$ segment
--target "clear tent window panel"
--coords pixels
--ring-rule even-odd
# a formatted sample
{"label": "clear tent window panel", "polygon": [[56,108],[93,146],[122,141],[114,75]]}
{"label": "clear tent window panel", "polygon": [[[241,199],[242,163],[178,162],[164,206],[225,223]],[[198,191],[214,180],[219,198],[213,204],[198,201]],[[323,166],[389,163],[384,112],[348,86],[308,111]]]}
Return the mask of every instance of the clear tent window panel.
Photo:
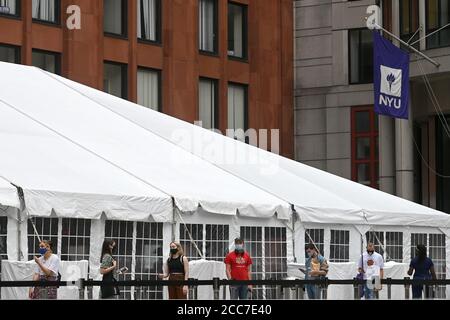
{"label": "clear tent window panel", "polygon": [[350,240],[349,242],[350,232],[347,230],[331,230],[330,249],[330,262],[349,262],[349,258]]}
{"label": "clear tent window panel", "polygon": [[1,274],[1,262],[4,258],[4,260],[8,260],[7,251],[7,226],[8,220],[7,222],[7,217],[0,217],[0,276]]}
{"label": "clear tent window panel", "polygon": [[[201,256],[197,249],[198,248],[203,254],[203,224],[180,224],[180,243],[184,250],[184,255],[190,260],[200,260]],[[191,240],[191,236],[195,244]]]}
{"label": "clear tent window panel", "polygon": [[[429,253],[429,256],[432,260],[434,264],[434,268],[438,279],[446,279],[446,239],[444,234],[429,234],[429,245],[428,249]],[[446,298],[446,286],[439,286],[435,292],[436,298],[442,298],[442,299]]]}
{"label": "clear tent window panel", "polygon": [[386,247],[385,245],[386,253],[386,261],[394,261],[400,263],[404,262],[403,261],[403,232],[386,232]]}
{"label": "clear tent window panel", "polygon": [[[286,227],[264,227],[264,244],[265,248],[264,252],[265,264],[265,280],[279,280],[285,278],[287,275],[287,263],[286,258],[287,254],[286,231]],[[277,299],[277,291],[275,287],[270,287],[266,286],[266,299]]]}
{"label": "clear tent window panel", "polygon": [[50,218],[32,217],[28,219],[27,229],[28,247],[28,260],[33,260],[35,256],[40,256],[39,252],[39,238],[42,240],[50,240],[52,243],[52,249],[53,253],[58,254],[58,218]]}
{"label": "clear tent window panel", "polygon": [[89,261],[90,253],[91,222],[91,220],[82,219],[78,219],[62,218],[61,241],[61,254],[60,258],[64,261],[78,261],[85,260]]}
{"label": "clear tent window panel", "polygon": [[[245,248],[250,255],[253,263],[252,268],[252,279],[257,280],[264,280],[264,271],[263,267],[264,263],[263,246],[263,227],[254,227],[246,226],[240,228],[240,236],[244,241]],[[253,292],[251,298],[259,300],[264,298],[265,294],[264,290],[265,290],[264,286],[254,286]]]}
{"label": "clear tent window panel", "polygon": [[206,247],[205,255],[207,260],[211,260],[223,262],[225,257],[228,253],[229,241],[229,225],[218,225],[208,224],[205,225],[206,231],[205,248]]}
{"label": "clear tent window panel", "polygon": [[[318,250],[320,255],[325,256],[324,247],[324,229],[306,229],[305,232],[305,244],[309,244],[310,243],[314,245]],[[307,257],[306,250],[305,251],[305,257]]]}
{"label": "clear tent window panel", "polygon": [[384,257],[384,232],[374,231],[370,231],[366,233],[366,237],[367,243],[373,243],[375,248],[375,251]]}

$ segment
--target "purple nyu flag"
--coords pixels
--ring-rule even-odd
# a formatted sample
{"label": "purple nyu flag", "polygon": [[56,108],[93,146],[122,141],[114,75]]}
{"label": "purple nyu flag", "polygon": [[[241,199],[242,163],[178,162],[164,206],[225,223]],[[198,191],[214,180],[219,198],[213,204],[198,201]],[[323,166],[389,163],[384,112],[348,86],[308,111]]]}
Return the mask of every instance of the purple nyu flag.
{"label": "purple nyu flag", "polygon": [[409,85],[409,53],[402,50],[380,35],[379,31],[373,30],[374,48],[374,76],[375,112],[379,114],[385,115],[397,118],[408,119]]}

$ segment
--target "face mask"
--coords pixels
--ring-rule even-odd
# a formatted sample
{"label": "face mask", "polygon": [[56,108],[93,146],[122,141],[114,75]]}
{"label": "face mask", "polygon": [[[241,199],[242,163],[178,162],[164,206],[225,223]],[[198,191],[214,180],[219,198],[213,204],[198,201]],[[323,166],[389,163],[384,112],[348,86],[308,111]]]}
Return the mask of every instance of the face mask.
{"label": "face mask", "polygon": [[368,251],[370,250],[367,251],[369,255],[371,255],[375,252],[373,251]]}
{"label": "face mask", "polygon": [[47,252],[48,251],[47,248],[43,247],[45,248],[39,248],[39,252],[43,257]]}
{"label": "face mask", "polygon": [[238,252],[243,252],[244,250],[244,249],[243,245],[235,245],[235,251]]}
{"label": "face mask", "polygon": [[313,251],[308,251],[307,253],[308,257],[313,257],[314,253]]}
{"label": "face mask", "polygon": [[176,254],[178,251],[178,249],[176,248],[171,248],[170,251],[171,254]]}

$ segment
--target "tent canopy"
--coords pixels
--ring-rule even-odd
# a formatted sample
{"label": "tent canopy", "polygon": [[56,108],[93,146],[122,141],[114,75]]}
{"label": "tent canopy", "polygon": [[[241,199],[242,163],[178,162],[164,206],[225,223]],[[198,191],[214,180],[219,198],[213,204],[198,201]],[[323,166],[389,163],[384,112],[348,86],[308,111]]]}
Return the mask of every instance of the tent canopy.
{"label": "tent canopy", "polygon": [[334,175],[235,140],[192,124],[134,104],[83,85],[51,74],[54,79],[62,82],[93,101],[122,116],[149,132],[153,133],[228,172],[287,202],[293,204],[301,220],[305,222],[351,224],[390,225],[421,226],[450,228],[450,219],[449,215]]}
{"label": "tent canopy", "polygon": [[[182,211],[195,211],[200,206],[208,212],[231,215],[239,214],[254,217],[270,217],[276,214],[281,219],[289,219],[291,215],[290,204],[270,194],[208,162],[197,157],[163,138],[137,126],[125,118],[112,112],[37,68],[4,63],[0,63],[0,108],[2,115],[0,127],[0,137],[6,156],[0,159],[0,168],[8,174],[8,179],[23,188],[28,211],[35,215],[49,215],[52,208],[61,215],[83,218],[97,217],[101,211],[114,211],[116,217],[126,218],[136,211],[163,217],[166,222],[169,217],[171,197]],[[140,205],[135,208],[129,203],[130,199],[139,201]],[[114,201],[116,206],[109,210],[110,201]],[[108,204],[102,202],[109,197]]]}
{"label": "tent canopy", "polygon": [[19,199],[17,193],[17,189],[14,187],[7,181],[1,177],[0,178],[0,206],[11,207],[19,208],[20,204]]}

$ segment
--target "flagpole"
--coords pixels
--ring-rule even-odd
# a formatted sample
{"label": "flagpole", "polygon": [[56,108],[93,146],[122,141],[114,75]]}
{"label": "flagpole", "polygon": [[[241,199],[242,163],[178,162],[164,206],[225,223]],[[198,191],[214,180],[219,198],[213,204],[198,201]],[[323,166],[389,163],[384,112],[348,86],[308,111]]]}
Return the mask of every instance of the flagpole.
{"label": "flagpole", "polygon": [[[382,27],[375,23],[373,25],[378,29],[380,29],[410,49],[437,67],[440,67],[440,63],[439,63],[432,59],[427,56],[420,51],[410,45],[402,40],[398,37],[392,33],[388,31]],[[367,16],[366,19],[367,21]]]}

